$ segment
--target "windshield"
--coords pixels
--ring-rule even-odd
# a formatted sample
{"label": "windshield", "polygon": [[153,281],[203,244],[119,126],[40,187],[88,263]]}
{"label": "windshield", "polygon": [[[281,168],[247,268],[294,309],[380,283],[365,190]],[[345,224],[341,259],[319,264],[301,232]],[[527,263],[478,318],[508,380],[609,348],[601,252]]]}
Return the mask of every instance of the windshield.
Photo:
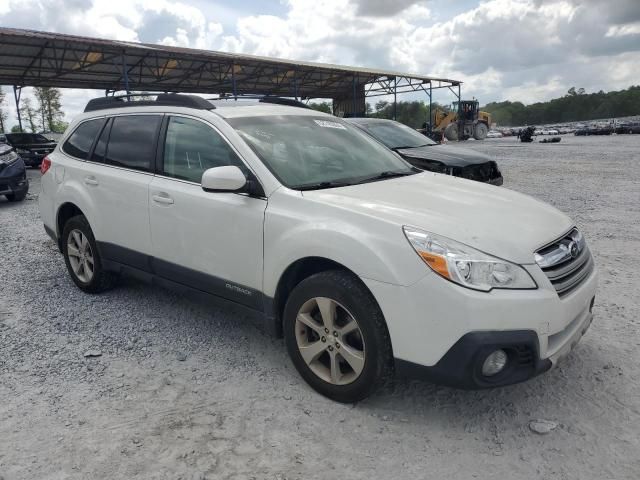
{"label": "windshield", "polygon": [[375,138],[391,149],[406,148],[413,148],[431,145],[435,145],[436,143],[424,135],[409,127],[398,122],[388,121],[390,122],[369,122],[361,125]]}
{"label": "windshield", "polygon": [[277,178],[287,187],[297,189],[327,188],[387,178],[398,175],[408,175],[416,172],[409,164],[353,127],[336,118],[286,115],[282,116],[244,117],[227,120],[231,124]]}
{"label": "windshield", "polygon": [[19,133],[13,134],[7,134],[6,137],[11,143],[22,144],[51,143],[51,141],[45,137],[39,134]]}

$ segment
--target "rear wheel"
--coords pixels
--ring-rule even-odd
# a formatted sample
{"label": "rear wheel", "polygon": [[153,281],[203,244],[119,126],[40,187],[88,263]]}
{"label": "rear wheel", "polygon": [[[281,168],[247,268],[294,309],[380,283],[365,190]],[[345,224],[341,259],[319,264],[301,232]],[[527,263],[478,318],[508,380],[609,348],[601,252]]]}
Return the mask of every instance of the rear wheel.
{"label": "rear wheel", "polygon": [[382,313],[371,294],[356,276],[343,271],[329,271],[314,275],[304,280],[294,288],[286,304],[284,314],[284,334],[289,354],[297,370],[309,385],[320,393],[336,401],[350,403],[358,401],[368,396],[391,378],[393,370],[391,344]]}
{"label": "rear wheel", "polygon": [[104,270],[92,231],[86,218],[81,214],[68,220],[64,226],[62,238],[63,252],[67,268],[74,283],[82,290],[88,293],[98,293],[109,289],[115,284],[115,276],[110,272]]}
{"label": "rear wheel", "polygon": [[488,133],[488,128],[486,124],[482,122],[480,122],[475,125],[474,131],[474,135],[473,135],[476,140],[482,140],[486,138]]}

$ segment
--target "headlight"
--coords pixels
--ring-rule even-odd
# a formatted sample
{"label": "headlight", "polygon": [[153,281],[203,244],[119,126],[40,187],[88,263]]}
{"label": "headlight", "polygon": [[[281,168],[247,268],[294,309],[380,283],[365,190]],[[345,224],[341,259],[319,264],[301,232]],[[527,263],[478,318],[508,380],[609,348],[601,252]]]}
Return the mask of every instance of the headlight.
{"label": "headlight", "polygon": [[484,291],[489,291],[494,288],[507,289],[534,289],[538,287],[527,271],[519,265],[488,255],[473,248],[445,237],[411,227],[405,226],[403,230],[406,237],[416,252],[432,270],[443,277],[467,288]]}
{"label": "headlight", "polygon": [[10,151],[4,154],[0,154],[0,164],[4,164],[7,165],[12,163],[18,159],[18,154],[14,151]]}

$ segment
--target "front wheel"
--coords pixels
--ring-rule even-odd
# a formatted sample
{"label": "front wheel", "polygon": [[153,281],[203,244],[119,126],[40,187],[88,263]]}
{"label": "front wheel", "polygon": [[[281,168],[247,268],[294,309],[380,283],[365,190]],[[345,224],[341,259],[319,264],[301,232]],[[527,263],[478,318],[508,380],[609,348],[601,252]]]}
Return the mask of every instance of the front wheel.
{"label": "front wheel", "polygon": [[284,312],[284,332],[287,349],[295,367],[308,384],[320,393],[334,400],[345,403],[352,403],[367,397],[391,378],[393,373],[393,358],[389,334],[381,311],[374,298],[358,278],[351,274],[341,271],[328,271],[316,274],[304,280],[294,288],[287,302]]}
{"label": "front wheel", "polygon": [[488,133],[488,128],[486,124],[481,122],[480,122],[475,125],[474,131],[474,135],[473,135],[476,140],[482,140],[486,138]]}
{"label": "front wheel", "polygon": [[6,194],[6,199],[10,202],[19,202],[24,200],[27,194],[27,190],[25,190],[19,193]]}

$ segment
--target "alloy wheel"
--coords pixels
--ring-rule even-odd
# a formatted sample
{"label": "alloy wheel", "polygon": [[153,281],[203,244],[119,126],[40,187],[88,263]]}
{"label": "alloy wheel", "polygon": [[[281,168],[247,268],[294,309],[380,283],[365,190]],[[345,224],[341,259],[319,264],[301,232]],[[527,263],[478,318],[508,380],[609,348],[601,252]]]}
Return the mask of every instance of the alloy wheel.
{"label": "alloy wheel", "polygon": [[94,256],[89,242],[85,234],[78,229],[74,229],[69,234],[67,242],[67,253],[71,267],[73,272],[80,281],[84,283],[89,283],[93,277],[94,273]]}
{"label": "alloy wheel", "polygon": [[326,382],[336,385],[344,385],[352,383],[360,376],[365,364],[365,346],[363,336],[356,320],[347,309],[334,300],[324,297],[315,297],[304,303],[297,314],[295,326],[295,333],[298,350],[303,360],[313,373]]}

